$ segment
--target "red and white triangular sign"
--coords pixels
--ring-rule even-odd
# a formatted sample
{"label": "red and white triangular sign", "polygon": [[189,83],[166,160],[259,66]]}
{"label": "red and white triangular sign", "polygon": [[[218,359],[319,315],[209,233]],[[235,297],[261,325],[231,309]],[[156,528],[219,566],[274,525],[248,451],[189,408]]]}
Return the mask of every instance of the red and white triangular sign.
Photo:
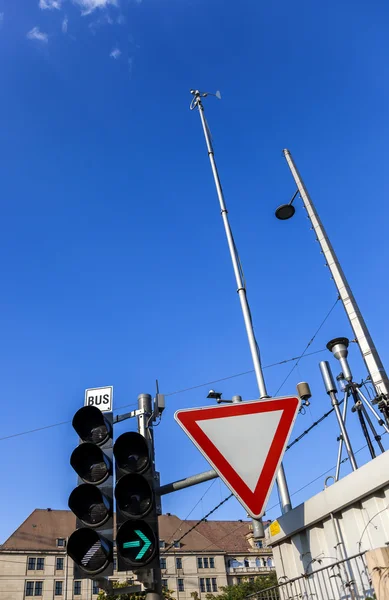
{"label": "red and white triangular sign", "polygon": [[175,419],[252,517],[257,518],[262,516],[300,406],[300,400],[296,397],[285,397],[256,401],[242,402],[221,406],[178,410],[175,414]]}

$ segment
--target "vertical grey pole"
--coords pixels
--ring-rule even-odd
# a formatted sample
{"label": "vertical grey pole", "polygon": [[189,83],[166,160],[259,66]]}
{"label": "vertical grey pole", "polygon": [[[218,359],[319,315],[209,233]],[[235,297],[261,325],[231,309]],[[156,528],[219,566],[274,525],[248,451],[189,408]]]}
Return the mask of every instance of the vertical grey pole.
{"label": "vertical grey pole", "polygon": [[378,395],[383,395],[385,399],[389,399],[389,380],[377,350],[375,347],[369,331],[336,255],[303,181],[289,151],[286,148],[283,152],[300,194],[320,246],[345,309],[373,384]]}
{"label": "vertical grey pole", "polygon": [[[155,462],[154,441],[152,423],[153,411],[151,394],[140,394],[138,397],[138,409],[143,412],[138,416],[138,432],[148,441],[150,450],[151,458],[154,466]],[[153,579],[156,590],[147,592],[146,596],[146,600],[162,600],[162,590],[161,571],[160,568],[154,570],[154,575]]]}
{"label": "vertical grey pole", "polygon": [[[339,407],[339,403],[336,394],[336,385],[328,361],[321,361],[319,365],[326,391],[329,396],[337,418],[342,438],[346,447],[350,462],[353,470],[358,468],[344,422]],[[339,477],[338,467],[337,469],[337,474]]]}
{"label": "vertical grey pole", "polygon": [[[259,350],[254,333],[253,325],[247,297],[246,289],[242,279],[239,257],[228,218],[228,213],[225,202],[221,184],[214,156],[214,153],[207,125],[205,120],[203,104],[202,105],[200,91],[194,92],[195,100],[195,104],[198,108],[199,113],[205,138],[210,162],[219,201],[221,212],[234,272],[242,311],[258,386],[260,398],[269,398],[267,392],[261,365]],[[277,483],[282,512],[283,514],[291,510],[291,502],[283,465],[281,464],[277,476]]]}
{"label": "vertical grey pole", "polygon": [[[335,477],[335,482],[339,480],[342,454],[344,441],[342,436],[340,436],[337,461]],[[349,395],[347,390],[346,389],[344,396],[344,402],[342,414],[342,418],[345,425],[346,425],[347,411],[348,401],[348,397]]]}

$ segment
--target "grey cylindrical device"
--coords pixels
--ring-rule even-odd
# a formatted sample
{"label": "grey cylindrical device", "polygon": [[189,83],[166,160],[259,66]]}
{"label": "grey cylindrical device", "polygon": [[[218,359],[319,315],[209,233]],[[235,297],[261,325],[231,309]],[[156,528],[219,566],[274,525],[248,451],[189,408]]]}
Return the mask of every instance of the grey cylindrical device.
{"label": "grey cylindrical device", "polygon": [[337,389],[335,381],[328,361],[321,361],[319,364],[320,369],[327,394],[333,393],[337,393]]}
{"label": "grey cylindrical device", "polygon": [[342,369],[344,377],[347,381],[352,382],[352,374],[347,360],[349,340],[346,338],[342,337],[340,338],[336,338],[327,343],[327,347],[340,362]]}
{"label": "grey cylindrical device", "polygon": [[308,383],[306,382],[301,382],[296,385],[296,386],[299,397],[303,400],[308,400],[312,396],[310,388]]}

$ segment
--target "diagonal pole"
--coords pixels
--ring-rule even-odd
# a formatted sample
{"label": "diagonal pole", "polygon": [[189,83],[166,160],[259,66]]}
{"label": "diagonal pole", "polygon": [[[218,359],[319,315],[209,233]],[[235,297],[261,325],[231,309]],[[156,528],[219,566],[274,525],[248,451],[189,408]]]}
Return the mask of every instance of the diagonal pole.
{"label": "diagonal pole", "polygon": [[[191,108],[198,108],[206,143],[209,158],[220,205],[221,212],[234,272],[237,286],[237,290],[241,306],[256,377],[260,396],[261,399],[269,398],[266,388],[260,358],[259,348],[255,337],[251,315],[247,297],[246,288],[242,278],[240,262],[237,250],[229,222],[228,215],[221,184],[214,156],[214,153],[209,131],[204,114],[204,109],[201,98],[202,94],[197,90],[192,90],[193,97]],[[277,477],[277,482],[282,512],[283,514],[287,512],[292,508],[290,497],[283,466],[281,464]]]}

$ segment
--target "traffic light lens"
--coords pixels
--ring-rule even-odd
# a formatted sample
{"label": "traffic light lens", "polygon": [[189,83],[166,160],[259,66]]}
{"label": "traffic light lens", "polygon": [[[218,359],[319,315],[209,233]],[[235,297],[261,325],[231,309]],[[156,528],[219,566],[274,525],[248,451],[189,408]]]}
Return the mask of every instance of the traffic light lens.
{"label": "traffic light lens", "polygon": [[146,522],[141,520],[134,521],[126,521],[119,529],[117,533],[116,542],[118,550],[122,558],[132,567],[143,566],[149,563],[153,558],[157,549],[157,541],[154,532]]}
{"label": "traffic light lens", "polygon": [[138,433],[134,432],[128,432],[121,435],[117,440],[114,446],[114,453],[117,464],[119,468],[128,473],[143,473],[149,466],[150,462],[148,445],[144,437]]}
{"label": "traffic light lens", "polygon": [[105,443],[111,435],[111,425],[104,416],[104,415],[96,406],[86,406],[78,410],[73,419],[72,424],[74,428],[84,442],[90,442],[99,445],[101,445]]}
{"label": "traffic light lens", "polygon": [[79,566],[90,575],[95,575],[103,571],[109,564],[112,560],[112,552],[102,537],[98,535],[96,531],[86,528],[82,528],[75,531],[68,540],[67,551],[69,555],[74,561]]}
{"label": "traffic light lens", "polygon": [[136,474],[127,474],[120,479],[116,485],[115,494],[118,508],[130,518],[143,517],[149,512],[153,504],[153,492],[147,480],[142,475]]}
{"label": "traffic light lens", "polygon": [[83,481],[97,485],[102,483],[109,477],[111,470],[111,464],[108,458],[99,447],[91,443],[86,442],[78,446],[72,453],[70,461],[71,465]]}
{"label": "traffic light lens", "polygon": [[73,513],[87,526],[96,527],[103,525],[110,517],[112,513],[111,503],[108,499],[100,490],[100,489],[90,484],[82,484],[74,489],[69,498],[68,504]]}

